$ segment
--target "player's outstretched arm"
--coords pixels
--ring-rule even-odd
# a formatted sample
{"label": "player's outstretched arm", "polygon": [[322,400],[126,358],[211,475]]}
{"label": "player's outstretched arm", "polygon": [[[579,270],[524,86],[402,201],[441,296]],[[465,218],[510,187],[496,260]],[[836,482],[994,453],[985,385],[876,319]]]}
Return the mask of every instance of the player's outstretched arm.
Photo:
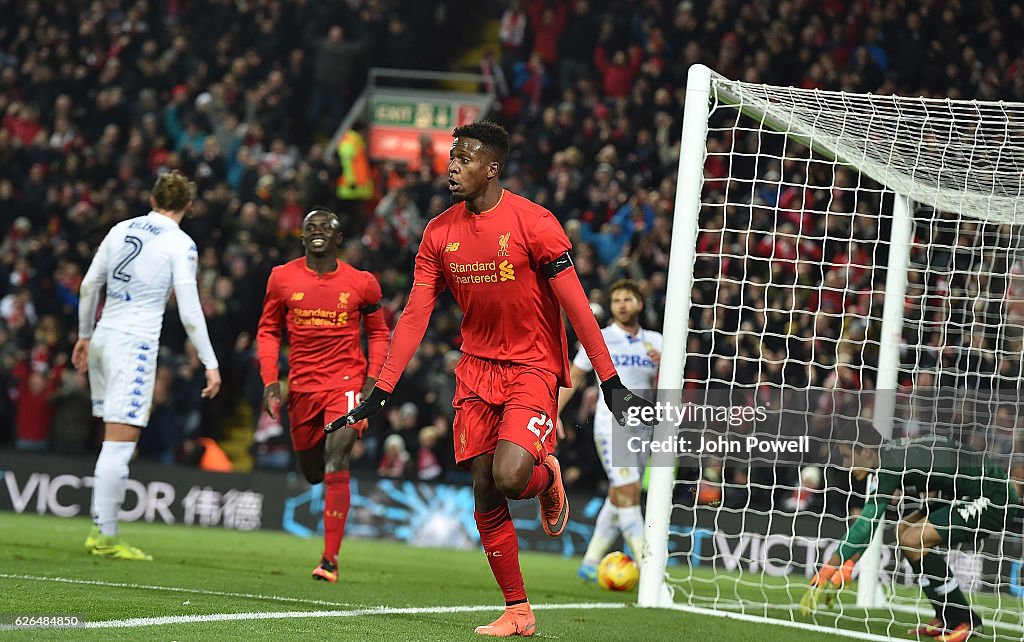
{"label": "player's outstretched arm", "polygon": [[363,329],[367,342],[367,349],[368,365],[367,369],[368,379],[372,378],[375,382],[379,375],[387,355],[390,336],[390,331],[385,320],[381,304],[382,293],[378,280],[372,276],[368,275],[367,292],[367,300],[372,301],[361,308]]}
{"label": "player's outstretched arm", "polygon": [[564,309],[600,380],[605,400],[619,424],[624,426],[632,417],[648,425],[654,425],[653,405],[647,400],[633,393],[622,384],[612,362],[610,354],[568,253],[540,267],[541,271],[548,278],[553,291],[560,305]]}
{"label": "player's outstretched arm", "polygon": [[385,361],[375,385],[357,406],[345,415],[330,422],[325,428],[325,433],[331,433],[345,426],[356,423],[380,412],[386,404],[402,373],[421,343],[439,293],[444,290],[444,282],[439,263],[429,241],[429,226],[417,255],[413,282],[408,301],[396,326]]}

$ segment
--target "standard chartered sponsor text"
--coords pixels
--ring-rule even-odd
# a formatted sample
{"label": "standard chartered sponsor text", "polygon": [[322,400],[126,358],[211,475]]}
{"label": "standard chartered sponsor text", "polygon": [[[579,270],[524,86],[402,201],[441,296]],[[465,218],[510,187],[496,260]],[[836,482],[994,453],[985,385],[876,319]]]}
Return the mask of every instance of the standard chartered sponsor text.
{"label": "standard chartered sponsor text", "polygon": [[294,308],[290,311],[293,316],[293,322],[297,325],[320,326],[326,326],[343,325],[347,324],[348,318],[348,312],[344,311],[316,308],[310,309]]}
{"label": "standard chartered sponsor text", "polygon": [[452,273],[458,274],[459,273],[474,272],[495,271],[497,267],[496,261],[492,261],[488,262],[480,262],[464,263],[450,262],[449,267]]}

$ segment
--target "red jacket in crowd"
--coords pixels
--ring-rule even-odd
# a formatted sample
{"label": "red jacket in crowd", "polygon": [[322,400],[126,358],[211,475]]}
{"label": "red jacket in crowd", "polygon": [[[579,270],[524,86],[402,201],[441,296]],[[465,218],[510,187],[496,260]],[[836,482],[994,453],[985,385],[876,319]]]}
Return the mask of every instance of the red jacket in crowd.
{"label": "red jacket in crowd", "polygon": [[609,61],[603,46],[598,46],[594,53],[594,62],[603,79],[603,85],[606,95],[612,98],[620,98],[628,96],[632,90],[634,80],[640,69],[642,62],[642,50],[636,46],[631,48],[628,55],[628,61],[623,64],[617,63],[613,60]]}

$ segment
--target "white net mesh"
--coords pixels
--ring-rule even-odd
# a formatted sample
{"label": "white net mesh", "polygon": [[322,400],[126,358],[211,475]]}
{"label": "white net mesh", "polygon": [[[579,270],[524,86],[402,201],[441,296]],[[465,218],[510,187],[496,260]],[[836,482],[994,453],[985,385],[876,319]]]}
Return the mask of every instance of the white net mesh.
{"label": "white net mesh", "polygon": [[859,172],[920,203],[988,221],[1023,223],[1020,199],[1024,183],[1024,106],[1014,103],[993,103],[853,94],[841,92],[784,89],[715,78],[714,85],[718,96],[741,106],[761,122],[856,166]]}
{"label": "white net mesh", "polygon": [[[940,435],[984,456],[984,461],[1024,481],[1024,431],[1016,427],[1024,417],[1019,399],[1024,349],[1024,256],[1018,209],[1024,160],[1024,106],[854,95],[744,84],[713,76],[683,386],[699,392],[727,389],[748,403],[778,409],[810,440],[812,450],[799,465],[783,465],[765,455],[752,461],[711,456],[681,464],[673,492],[667,576],[676,603],[899,637],[932,614],[908,562],[895,545],[894,520],[916,509],[951,512],[964,497],[936,495],[923,502],[907,495],[887,513],[880,577],[886,599],[878,609],[855,606],[856,586],[845,588],[838,603],[810,618],[800,615],[798,605],[814,567],[832,553],[866,499],[867,485],[837,466],[833,429],[838,419],[871,421],[880,395],[894,396],[893,437]],[[948,555],[949,567],[987,627],[981,639],[1021,639],[1024,631],[1020,520],[1007,519],[998,527],[986,522]],[[916,201],[900,345],[883,344],[881,335],[895,191]],[[897,381],[876,392],[882,350],[900,350]],[[993,473],[972,469],[934,474],[980,481]]]}

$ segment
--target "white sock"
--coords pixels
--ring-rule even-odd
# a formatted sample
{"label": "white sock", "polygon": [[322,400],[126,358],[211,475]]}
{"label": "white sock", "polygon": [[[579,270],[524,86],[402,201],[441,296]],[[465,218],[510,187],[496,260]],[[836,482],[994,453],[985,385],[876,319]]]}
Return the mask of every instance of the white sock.
{"label": "white sock", "polygon": [[638,561],[646,556],[646,551],[644,523],[640,505],[617,508],[619,525],[634,558]]}
{"label": "white sock", "polygon": [[126,483],[129,475],[129,462],[134,452],[136,444],[131,442],[104,441],[94,469],[94,483],[92,504],[93,520],[103,535],[114,536],[118,535],[118,513],[125,498]]}
{"label": "white sock", "polygon": [[616,514],[617,510],[607,497],[596,519],[594,532],[590,541],[583,560],[584,564],[596,566],[614,543],[619,534],[619,528],[616,524]]}

